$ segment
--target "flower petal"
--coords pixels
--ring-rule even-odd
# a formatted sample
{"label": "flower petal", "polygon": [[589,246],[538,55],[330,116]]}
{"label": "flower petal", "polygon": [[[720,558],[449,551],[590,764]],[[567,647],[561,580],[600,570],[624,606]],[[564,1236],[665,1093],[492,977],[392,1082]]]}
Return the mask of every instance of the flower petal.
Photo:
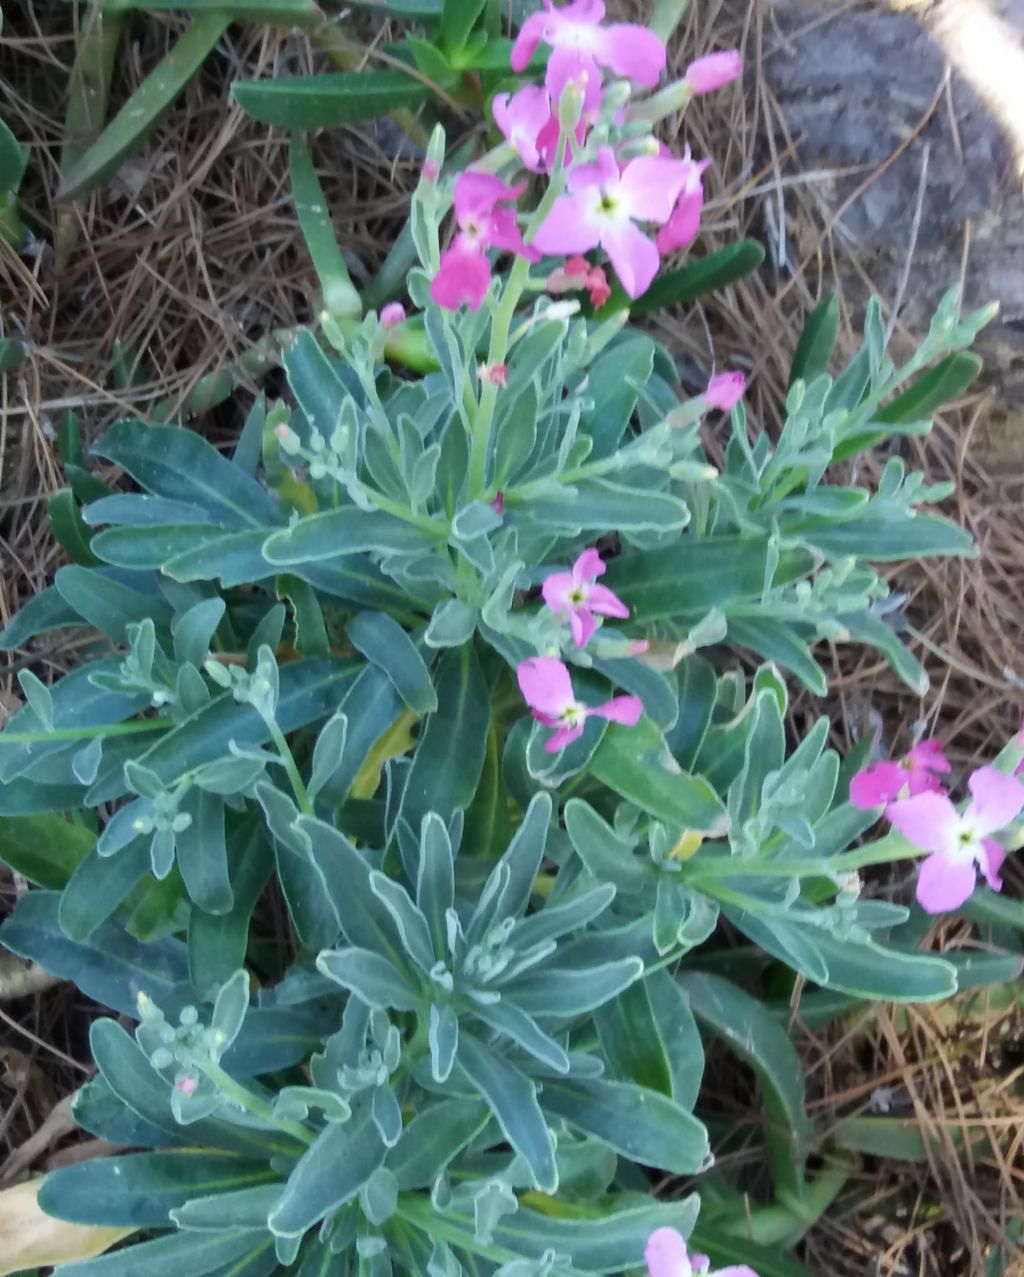
{"label": "flower petal", "polygon": [[597,246],[600,241],[600,224],[593,216],[593,196],[584,195],[562,195],[555,200],[550,212],[531,241],[531,245],[545,254],[572,254],[585,252]]}
{"label": "flower petal", "polygon": [[690,1277],[692,1269],[685,1241],[678,1231],[669,1227],[662,1227],[654,1231],[648,1239],[645,1249],[645,1259],[649,1277]]}
{"label": "flower petal", "polygon": [[946,758],[943,752],[943,743],[940,738],[930,738],[921,741],[908,752],[907,757],[912,765],[928,769],[943,774],[948,774],[951,770],[951,764]]}
{"label": "flower petal", "polygon": [[466,302],[474,311],[479,307],[487,291],[491,278],[490,264],[484,254],[457,237],[453,244],[442,254],[438,271],[430,283],[430,294],[435,303],[443,308],[453,310]]}
{"label": "flower petal", "polygon": [[960,821],[955,808],[949,798],[942,794],[927,792],[892,803],[886,808],[886,817],[907,840],[920,849],[936,853],[948,853],[957,846]]}
{"label": "flower petal", "polygon": [[599,110],[602,97],[602,78],[600,70],[593,57],[583,49],[566,46],[555,48],[550,56],[545,76],[545,88],[550,96],[551,112],[556,112],[561,97],[568,83],[572,81],[584,84],[583,103],[583,118],[592,120]]}
{"label": "flower petal", "polygon": [[705,403],[724,412],[731,411],[746,392],[746,377],[742,372],[731,370],[712,376],[704,395]]}
{"label": "flower petal", "polygon": [[851,780],[849,788],[849,799],[852,805],[862,810],[869,810],[880,807],[897,799],[907,783],[907,772],[898,762],[882,761],[871,765],[857,772]]}
{"label": "flower petal", "polygon": [[602,226],[600,242],[606,251],[625,291],[634,300],[645,292],[657,273],[660,263],[660,256],[654,243],[630,221],[623,220],[612,223],[607,222]]}
{"label": "flower petal", "polygon": [[1000,869],[1006,857],[1007,853],[1000,843],[991,838],[983,838],[981,845],[981,853],[976,856],[976,862],[984,876],[988,885],[992,891],[999,892],[1002,888],[1002,880],[1000,876]]}
{"label": "flower petal", "polygon": [[586,599],[586,606],[592,611],[601,615],[625,619],[629,617],[629,608],[610,588],[597,584],[592,584],[587,588]]}
{"label": "flower petal", "polygon": [[667,57],[665,44],[655,33],[640,25],[629,23],[617,23],[601,29],[593,50],[597,59],[617,74],[645,87],[656,86],[665,68]]}
{"label": "flower petal", "polygon": [[568,611],[573,607],[569,595],[577,586],[572,572],[557,572],[551,574],[544,579],[541,587],[542,597],[549,608],[554,612]]}
{"label": "flower petal", "polygon": [[511,98],[507,94],[497,94],[493,100],[492,109],[495,121],[505,137],[517,150],[526,167],[532,171],[537,171],[541,168],[538,137],[551,118],[550,102],[546,90],[536,85],[525,85]]}
{"label": "flower petal", "polygon": [[[976,872],[973,860],[952,858],[934,853],[922,863],[916,889],[917,900],[928,913],[943,913],[957,908],[965,902],[973,892],[976,880]],[[916,798],[905,801],[915,802]]]}
{"label": "flower petal", "polygon": [[642,156],[630,161],[622,172],[616,195],[633,219],[664,224],[671,216],[677,200],[686,183],[690,167],[686,161],[655,156]]}
{"label": "flower petal", "polygon": [[517,668],[517,679],[520,690],[528,705],[534,710],[557,718],[576,704],[569,671],[564,663],[555,658],[545,657],[535,657],[522,661]]}
{"label": "flower petal", "polygon": [[456,178],[453,193],[454,209],[457,220],[461,226],[468,220],[483,221],[490,215],[499,201],[514,201],[526,188],[525,182],[511,187],[495,175],[467,169]]}
{"label": "flower petal", "polygon": [[517,221],[515,210],[511,208],[500,208],[494,210],[488,217],[485,235],[487,243],[502,250],[512,252],[531,261],[539,261],[539,254],[536,248],[526,245]]}
{"label": "flower petal", "polygon": [[585,606],[577,606],[569,612],[570,629],[576,648],[583,649],[597,628],[597,622],[592,612]]}
{"label": "flower petal", "polygon": [[717,90],[739,77],[742,72],[742,60],[738,50],[733,49],[710,54],[697,59],[689,64],[684,75],[694,94],[699,95]]}
{"label": "flower petal", "polygon": [[546,23],[548,15],[541,13],[532,13],[522,23],[510,54],[510,63],[513,71],[520,73],[524,71],[544,36]]}
{"label": "flower petal", "polygon": [[999,771],[990,764],[977,769],[968,780],[968,787],[973,798],[964,814],[964,822],[980,837],[1000,830],[1016,818],[1024,805],[1024,786],[1015,778]]}
{"label": "flower petal", "polygon": [[582,735],[585,726],[582,721],[576,725],[561,727],[552,734],[544,745],[545,752],[552,753],[557,753]]}
{"label": "flower petal", "polygon": [[573,165],[567,175],[567,186],[571,194],[596,187],[612,188],[616,186],[620,176],[619,167],[612,148],[605,146],[599,150],[597,159],[593,162]]}
{"label": "flower petal", "polygon": [[586,708],[587,715],[598,716],[628,726],[633,726],[638,722],[643,713],[643,705],[641,700],[634,696],[623,695],[615,697],[601,705]]}
{"label": "flower petal", "polygon": [[577,585],[591,583],[606,572],[606,566],[598,551],[592,547],[588,547],[578,556],[573,565],[571,574],[573,580]]}
{"label": "flower petal", "polygon": [[704,198],[702,185],[698,185],[695,190],[685,190],[679,198],[668,220],[657,232],[655,242],[659,252],[664,256],[687,247],[695,238],[699,230]]}

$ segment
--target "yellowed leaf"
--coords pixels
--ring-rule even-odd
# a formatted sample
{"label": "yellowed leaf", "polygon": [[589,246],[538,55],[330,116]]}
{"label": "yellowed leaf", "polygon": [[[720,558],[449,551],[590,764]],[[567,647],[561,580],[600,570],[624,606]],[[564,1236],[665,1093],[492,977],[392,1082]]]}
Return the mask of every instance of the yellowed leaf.
{"label": "yellowed leaf", "polygon": [[367,799],[373,796],[379,786],[382,767],[387,760],[407,753],[415,745],[412,731],[418,716],[407,710],[402,712],[386,731],[381,735],[371,748],[354,780],[350,791],[353,798]]}
{"label": "yellowed leaf", "polygon": [[39,1177],[0,1192],[0,1277],[4,1277],[22,1270],[71,1262],[97,1256],[136,1230],[132,1228],[106,1228],[74,1224],[48,1216],[37,1203],[38,1192],[43,1180]]}

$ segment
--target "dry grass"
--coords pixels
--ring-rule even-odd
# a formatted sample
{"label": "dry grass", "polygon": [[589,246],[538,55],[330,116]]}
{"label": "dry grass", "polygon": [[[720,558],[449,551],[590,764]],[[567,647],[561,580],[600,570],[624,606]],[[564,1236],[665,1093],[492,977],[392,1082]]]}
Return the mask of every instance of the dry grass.
{"label": "dry grass", "polygon": [[[32,342],[33,354],[17,375],[0,380],[0,616],[4,619],[47,581],[59,560],[45,523],[45,498],[62,483],[53,445],[54,422],[68,406],[79,412],[91,437],[121,413],[145,414],[167,398],[181,401],[204,374],[234,359],[264,333],[308,319],[315,284],[290,205],[285,138],[250,121],[226,99],[233,78],[314,63],[304,36],[233,29],[136,160],[78,209],[78,248],[59,274],[50,249],[59,213],[53,203],[62,126],[59,104],[30,96],[30,82],[68,68],[82,9],[62,4],[21,6],[0,49],[0,112],[34,148],[25,201],[38,218],[41,252],[22,260],[0,244],[0,282],[5,324]],[[922,1165],[863,1158],[855,1186],[807,1238],[807,1260],[816,1271],[840,1275],[973,1274],[1009,1219],[1022,1216],[1020,1005],[988,1014],[973,1001],[898,1013],[880,1006],[858,1025],[839,1024],[804,1038],[816,1113],[827,1124],[865,1108],[879,1087],[890,1087],[905,1110],[940,1138]],[[779,420],[790,359],[803,317],[825,289],[854,269],[870,289],[868,266],[839,259],[833,210],[824,203],[819,174],[805,172],[759,61],[775,40],[768,6],[758,0],[710,0],[692,8],[673,50],[678,66],[709,47],[742,46],[748,71],[744,88],[694,103],[684,124],[695,153],[715,156],[702,246],[710,250],[747,234],[769,244],[769,268],[701,305],[658,319],[659,334],[696,370],[738,365],[752,373],[751,416],[771,429]],[[832,692],[828,703],[839,744],[878,722],[888,745],[899,749],[922,726],[949,738],[961,763],[989,755],[1018,724],[1023,704],[1024,533],[1019,516],[1024,476],[1002,472],[977,446],[990,408],[976,394],[940,420],[928,440],[907,443],[907,461],[959,486],[949,512],[974,533],[982,553],[978,561],[910,563],[893,573],[934,688],[925,699],[911,696],[874,654],[847,648],[829,653]],[[27,1141],[81,1076],[87,1011],[72,990],[0,1005],[0,1140],[20,1174]],[[317,140],[316,154],[338,233],[356,279],[373,267],[401,224],[416,163],[389,158],[370,130],[334,129]],[[120,102],[164,52],[182,23],[149,16],[137,20],[114,86]],[[948,1133],[957,1127],[985,1132],[985,1143],[964,1166]],[[842,292],[841,356],[853,350],[857,300]],[[237,427],[237,410],[225,406],[197,424],[220,435]],[[50,1136],[67,1137],[59,1119],[30,1149],[36,1170],[47,1165]],[[137,372],[127,380],[118,373],[117,344]]]}

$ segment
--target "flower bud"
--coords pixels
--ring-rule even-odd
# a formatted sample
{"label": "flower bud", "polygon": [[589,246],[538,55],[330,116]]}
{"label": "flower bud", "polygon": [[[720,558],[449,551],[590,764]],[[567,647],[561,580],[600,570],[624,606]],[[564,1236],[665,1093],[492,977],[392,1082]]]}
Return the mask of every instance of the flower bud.
{"label": "flower bud", "polygon": [[627,123],[642,122],[653,124],[684,109],[696,91],[689,79],[681,79],[673,82],[644,101],[631,103],[627,110]]}
{"label": "flower bud", "polygon": [[697,59],[688,66],[685,73],[685,79],[694,95],[699,95],[714,91],[726,85],[740,76],[742,71],[741,57],[738,50],[734,49],[710,54]]}
{"label": "flower bud", "polygon": [[565,134],[574,133],[581,119],[585,102],[586,82],[581,76],[567,81],[558,103],[558,120],[561,131]]}
{"label": "flower bud", "polygon": [[404,306],[399,302],[389,302],[380,311],[380,322],[385,328],[392,329],[404,322],[406,318],[406,312]]}
{"label": "flower bud", "polygon": [[729,371],[712,376],[703,397],[704,404],[708,407],[719,409],[724,412],[731,411],[743,396],[746,389],[746,376],[740,371]]}

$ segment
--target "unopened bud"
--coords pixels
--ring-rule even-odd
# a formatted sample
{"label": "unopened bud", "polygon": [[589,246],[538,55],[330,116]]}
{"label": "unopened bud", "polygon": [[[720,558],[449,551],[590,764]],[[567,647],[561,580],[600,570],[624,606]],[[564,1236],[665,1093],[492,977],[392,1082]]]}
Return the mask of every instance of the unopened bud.
{"label": "unopened bud", "polygon": [[737,371],[728,371],[712,377],[703,396],[703,400],[706,406],[719,409],[724,412],[731,411],[744,395],[746,388],[746,379],[744,373]]}
{"label": "unopened bud", "polygon": [[602,95],[600,116],[601,120],[610,121],[624,108],[631,98],[631,86],[628,81],[618,80],[608,85]]}
{"label": "unopened bud", "polygon": [[671,83],[644,101],[631,103],[627,110],[627,122],[631,123],[636,121],[654,124],[667,117],[683,110],[687,106],[695,91],[691,83],[686,79],[680,79]]}
{"label": "unopened bud", "polygon": [[421,173],[421,182],[433,184],[438,180],[445,158],[445,134],[442,125],[437,125],[432,132]]}
{"label": "unopened bud", "polygon": [[406,312],[404,306],[399,302],[390,302],[385,305],[380,312],[380,322],[385,328],[392,329],[403,323],[406,318]]}
{"label": "unopened bud", "polygon": [[697,59],[686,68],[685,77],[694,95],[699,95],[714,91],[737,79],[742,74],[742,63],[739,51],[735,49],[721,52],[713,53]]}
{"label": "unopened bud", "polygon": [[493,384],[503,388],[507,386],[508,365],[500,363],[480,365],[477,369],[477,376],[481,382]]}
{"label": "unopened bud", "polygon": [[585,101],[586,85],[584,79],[580,77],[567,82],[558,103],[558,117],[560,129],[566,134],[574,133],[581,119]]}

